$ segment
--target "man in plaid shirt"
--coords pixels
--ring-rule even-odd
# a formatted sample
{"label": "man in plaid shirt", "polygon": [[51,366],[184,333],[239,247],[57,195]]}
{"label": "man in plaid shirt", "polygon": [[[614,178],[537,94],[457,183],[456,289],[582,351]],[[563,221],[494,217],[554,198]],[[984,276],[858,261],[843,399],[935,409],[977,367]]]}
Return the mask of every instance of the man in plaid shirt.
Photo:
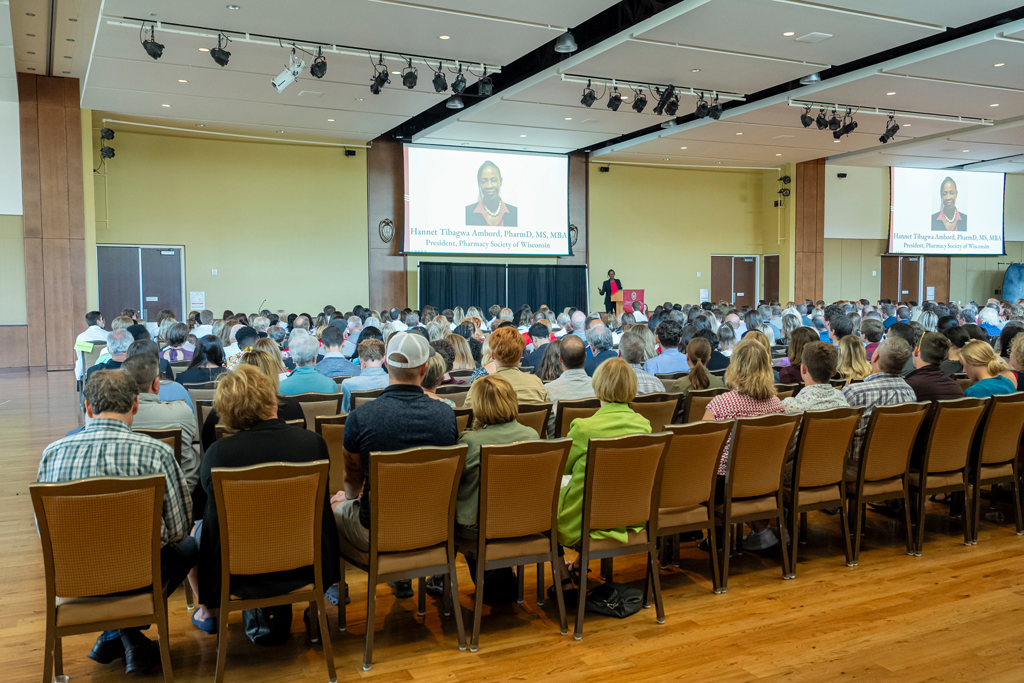
{"label": "man in plaid shirt", "polygon": [[628,331],[622,335],[619,345],[619,356],[628,363],[635,373],[637,378],[637,395],[665,392],[665,387],[661,380],[643,369],[644,359],[644,352],[643,341],[639,335]]}
{"label": "man in plaid shirt", "polygon": [[[172,448],[156,439],[132,432],[131,426],[138,407],[138,389],[134,378],[120,370],[97,370],[84,388],[86,410],[90,420],[82,431],[50,444],[43,453],[36,480],[45,483],[67,482],[93,477],[109,476],[128,477],[163,473],[166,477],[161,530],[161,574],[167,593],[175,590],[198,560],[198,545],[188,533],[192,516],[192,502],[184,474],[175,460]],[[101,633],[88,657],[100,663],[109,663],[125,656],[127,673],[146,671],[160,659],[157,645],[141,634],[139,627]]]}
{"label": "man in plaid shirt", "polygon": [[893,336],[880,344],[876,349],[871,361],[873,373],[862,382],[844,387],[843,393],[851,407],[866,407],[853,438],[845,475],[846,481],[857,481],[860,456],[873,408],[877,406],[884,406],[915,402],[917,398],[915,392],[899,374],[912,355],[912,349],[904,339]]}

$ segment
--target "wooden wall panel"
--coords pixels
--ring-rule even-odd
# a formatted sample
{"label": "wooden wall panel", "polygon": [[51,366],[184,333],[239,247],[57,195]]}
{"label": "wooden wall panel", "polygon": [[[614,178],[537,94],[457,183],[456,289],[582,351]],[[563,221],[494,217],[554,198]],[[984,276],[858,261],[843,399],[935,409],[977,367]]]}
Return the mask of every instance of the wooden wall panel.
{"label": "wooden wall panel", "polygon": [[795,282],[795,298],[800,301],[805,299],[820,300],[823,296],[825,167],[825,158],[797,164],[795,188],[796,213],[795,258],[796,271]]}
{"label": "wooden wall panel", "polygon": [[[401,253],[404,225],[404,168],[403,147],[401,143],[381,138],[374,140],[366,155],[367,173],[368,261],[370,308],[380,310],[396,306],[404,307],[408,299],[407,258]],[[380,236],[379,222],[389,218],[394,224],[394,238],[389,242],[383,242]]]}
{"label": "wooden wall panel", "polygon": [[569,223],[576,226],[578,231],[576,244],[572,248],[573,256],[559,257],[557,261],[557,265],[586,265],[589,261],[589,234],[588,230],[589,216],[588,202],[589,182],[589,158],[585,153],[574,153],[569,155],[568,165],[569,217]]}
{"label": "wooden wall panel", "polygon": [[39,185],[39,142],[36,97],[36,77],[30,74],[18,73],[20,127],[20,139],[22,170],[23,202],[23,233],[25,238],[38,238],[42,236]]}
{"label": "wooden wall panel", "polygon": [[68,203],[67,142],[67,129],[63,107],[43,106],[38,106],[41,214],[44,238],[69,238]]}
{"label": "wooden wall panel", "polygon": [[24,325],[5,325],[0,327],[0,368],[19,368],[28,366],[28,348],[27,344],[28,334],[28,327]]}
{"label": "wooden wall panel", "polygon": [[46,313],[44,292],[43,271],[42,238],[24,238],[26,285],[26,298],[29,341],[28,365],[34,367],[46,366]]}
{"label": "wooden wall panel", "polygon": [[79,321],[82,316],[75,316],[73,309],[74,298],[71,290],[70,253],[71,240],[65,239],[42,239],[44,292],[47,312],[45,323],[47,343],[47,369],[63,369],[74,366],[73,348]]}
{"label": "wooden wall panel", "polygon": [[934,300],[941,302],[949,302],[950,294],[950,257],[941,257],[929,256],[924,258],[924,284],[925,290],[922,294],[922,299],[928,300],[927,287],[935,287]]}
{"label": "wooden wall panel", "polygon": [[[77,108],[64,110],[66,137],[66,152],[65,167],[67,171],[67,193],[69,237],[73,239],[84,239],[85,233],[83,160],[81,140],[81,111]],[[78,206],[84,207],[82,211],[75,211],[71,209]]]}

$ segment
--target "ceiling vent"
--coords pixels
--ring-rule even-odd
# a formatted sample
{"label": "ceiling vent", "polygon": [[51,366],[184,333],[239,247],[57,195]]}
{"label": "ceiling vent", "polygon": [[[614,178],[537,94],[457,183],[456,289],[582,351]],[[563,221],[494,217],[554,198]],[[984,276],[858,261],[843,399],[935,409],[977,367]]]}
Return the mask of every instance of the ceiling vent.
{"label": "ceiling vent", "polygon": [[299,97],[308,97],[319,98],[324,94],[322,92],[310,91],[304,90],[299,92]]}

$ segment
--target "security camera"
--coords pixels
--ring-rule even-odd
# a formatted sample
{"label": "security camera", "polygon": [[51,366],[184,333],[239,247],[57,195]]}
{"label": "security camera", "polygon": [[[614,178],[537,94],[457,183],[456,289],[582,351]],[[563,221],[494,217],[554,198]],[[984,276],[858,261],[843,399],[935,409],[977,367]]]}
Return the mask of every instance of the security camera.
{"label": "security camera", "polygon": [[277,90],[280,93],[297,79],[304,69],[306,65],[305,61],[301,59],[297,59],[293,53],[290,58],[288,67],[272,80],[272,84]]}

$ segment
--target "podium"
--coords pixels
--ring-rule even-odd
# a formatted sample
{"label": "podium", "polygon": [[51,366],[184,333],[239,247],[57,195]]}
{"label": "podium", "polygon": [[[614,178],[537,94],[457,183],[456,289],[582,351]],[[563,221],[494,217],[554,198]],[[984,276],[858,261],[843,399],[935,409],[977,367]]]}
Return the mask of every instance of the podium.
{"label": "podium", "polygon": [[644,293],[644,289],[623,289],[611,295],[611,300],[616,304],[616,315],[620,316],[625,312],[633,312],[632,304],[634,301],[643,302]]}

